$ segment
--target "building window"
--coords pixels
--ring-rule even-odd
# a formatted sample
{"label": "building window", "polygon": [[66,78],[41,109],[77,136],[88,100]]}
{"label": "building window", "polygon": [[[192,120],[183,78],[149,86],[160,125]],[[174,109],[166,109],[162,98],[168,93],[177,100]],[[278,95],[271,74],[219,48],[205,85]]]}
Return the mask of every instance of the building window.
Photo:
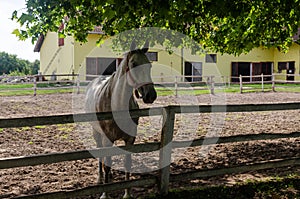
{"label": "building window", "polygon": [[281,70],[286,70],[287,68],[287,66],[288,62],[278,62],[278,72],[280,73],[283,71]]}
{"label": "building window", "polygon": [[58,38],[58,46],[64,46],[64,38]]}
{"label": "building window", "polygon": [[260,76],[261,74],[268,75],[268,77],[265,77],[264,80],[269,81],[271,80],[272,68],[273,63],[271,62],[252,62],[254,63],[248,62],[232,62],[231,67],[231,82],[239,82],[239,75],[246,76],[248,77],[243,77],[243,81],[245,82],[260,81],[261,79],[261,77],[257,77],[255,76]]}
{"label": "building window", "polygon": [[295,61],[291,61],[289,62],[278,62],[278,72],[280,73],[283,71],[281,70],[286,70],[287,75],[286,80],[293,81],[294,81],[295,67]]}
{"label": "building window", "polygon": [[156,52],[147,52],[146,55],[148,57],[149,61],[158,61],[158,53]]}
{"label": "building window", "polygon": [[205,59],[206,63],[217,63],[217,54],[206,54]]}
{"label": "building window", "polygon": [[184,75],[186,76],[185,79],[186,81],[191,82],[202,81],[202,62],[185,62]]}
{"label": "building window", "polygon": [[61,23],[60,27],[59,25],[58,36],[58,46],[64,46],[64,35],[62,33],[64,29],[64,23]]}

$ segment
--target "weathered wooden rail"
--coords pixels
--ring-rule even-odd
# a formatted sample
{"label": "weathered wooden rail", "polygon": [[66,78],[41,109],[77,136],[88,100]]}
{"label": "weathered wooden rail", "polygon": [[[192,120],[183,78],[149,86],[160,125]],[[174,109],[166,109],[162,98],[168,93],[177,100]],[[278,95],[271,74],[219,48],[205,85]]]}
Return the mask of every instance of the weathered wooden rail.
{"label": "weathered wooden rail", "polygon": [[[176,148],[191,147],[205,145],[227,143],[286,138],[300,138],[300,132],[294,132],[287,134],[259,134],[243,135],[224,137],[214,137],[202,139],[198,139],[189,141],[173,141],[173,132],[175,115],[183,113],[203,113],[218,112],[241,112],[264,111],[296,110],[300,109],[300,103],[280,103],[276,104],[257,104],[235,105],[215,105],[193,106],[171,106],[154,108],[137,110],[131,111],[131,117],[143,117],[150,116],[159,115],[163,115],[163,125],[161,135],[161,142],[156,142],[143,144],[139,144],[129,147],[111,147],[96,149],[36,155],[21,157],[0,158],[0,169],[5,169],[18,167],[31,166],[91,158],[119,155],[129,153],[138,153],[156,151],[160,151],[159,165],[161,169],[158,177],[151,177],[144,179],[125,181],[88,187],[82,189],[70,191],[61,191],[36,195],[24,196],[20,196],[20,198],[68,198],[78,196],[89,195],[103,192],[107,192],[137,186],[144,186],[158,184],[160,193],[165,195],[168,191],[170,182],[190,179],[202,177],[208,177],[233,173],[237,173],[270,168],[282,167],[300,164],[300,157],[287,158],[249,164],[226,168],[202,170],[174,175],[170,175],[170,168],[172,149]],[[114,117],[118,117],[116,113],[108,113],[96,113],[73,114],[19,118],[0,119],[0,128],[7,128],[31,126],[61,124],[79,122],[87,122],[95,120],[105,120]]]}

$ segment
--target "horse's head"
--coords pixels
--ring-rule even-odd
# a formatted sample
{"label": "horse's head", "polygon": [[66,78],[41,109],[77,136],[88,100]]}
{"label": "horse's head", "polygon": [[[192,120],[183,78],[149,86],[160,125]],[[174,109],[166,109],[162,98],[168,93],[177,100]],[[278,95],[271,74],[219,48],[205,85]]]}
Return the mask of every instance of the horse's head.
{"label": "horse's head", "polygon": [[151,76],[151,69],[152,65],[151,64],[145,53],[148,51],[148,42],[146,42],[145,46],[141,49],[136,49],[136,45],[134,41],[133,41],[131,45],[131,50],[128,54],[127,61],[126,75],[128,84],[134,88],[136,96],[142,98],[144,103],[153,103],[157,97],[157,94],[154,88],[154,85]]}

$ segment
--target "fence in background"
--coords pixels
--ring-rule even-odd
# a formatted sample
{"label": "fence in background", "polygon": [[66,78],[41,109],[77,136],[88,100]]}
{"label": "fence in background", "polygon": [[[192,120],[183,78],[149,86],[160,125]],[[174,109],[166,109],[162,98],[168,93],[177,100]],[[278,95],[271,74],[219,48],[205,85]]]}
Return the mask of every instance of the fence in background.
{"label": "fence in background", "polygon": [[[264,74],[253,76],[243,76],[241,75],[238,77],[239,81],[240,89],[240,93],[244,93],[243,92],[248,90],[255,91],[260,91],[262,92],[267,91],[271,91],[275,92],[278,89],[284,89],[291,88],[291,85],[295,85],[300,84],[300,80],[289,80],[283,78],[287,78],[291,77],[295,79],[295,77],[300,77],[300,75],[298,74],[284,74],[274,73],[271,75],[264,75]],[[260,85],[260,87],[256,86],[257,87],[253,87],[253,85]],[[246,79],[248,81],[243,81]]]}
{"label": "fence in background", "polygon": [[[28,156],[5,158],[0,159],[0,169],[4,169],[55,163],[59,162],[117,155],[132,153],[138,153],[155,151],[159,150],[159,161],[160,169],[159,176],[142,179],[125,181],[101,185],[98,185],[70,191],[61,191],[50,193],[45,193],[37,195],[23,196],[19,198],[69,198],[106,192],[134,187],[153,185],[157,185],[158,189],[161,194],[167,194],[169,189],[169,183],[175,181],[188,180],[196,178],[207,177],[251,171],[272,168],[300,165],[300,157],[293,157],[245,164],[232,167],[213,169],[200,170],[172,175],[170,173],[170,168],[172,149],[177,148],[191,147],[215,144],[241,142],[259,140],[267,140],[283,138],[300,138],[300,132],[295,132],[287,134],[268,134],[270,133],[231,136],[225,137],[213,137],[188,141],[173,141],[175,114],[192,113],[209,113],[213,110],[216,112],[243,112],[266,111],[295,110],[300,109],[300,103],[279,103],[277,104],[222,105],[180,106],[170,106],[155,108],[137,110],[131,111],[131,117],[145,117],[150,116],[159,115],[163,115],[163,123],[160,142],[156,142],[134,145],[130,147],[111,147],[87,150],[45,154]],[[97,118],[94,117],[95,113],[58,115],[54,116],[42,116],[36,117],[0,119],[0,128],[24,127],[29,126],[74,123],[74,117],[76,117],[76,122],[87,122],[97,120],[107,120],[117,116],[117,113],[106,112],[108,113],[97,113]]]}
{"label": "fence in background", "polygon": [[[236,88],[236,85],[239,84],[239,92],[242,93],[250,91],[282,91],[290,89],[292,85],[299,86],[296,84],[300,84],[300,80],[285,80],[292,76],[295,79],[299,79],[300,75],[298,74],[281,74],[275,73],[270,75],[242,76],[237,77],[221,76],[154,76],[153,81],[157,86],[161,87],[160,91],[166,90],[170,90],[174,92],[177,97],[180,91],[207,90],[210,94],[214,94],[217,89]],[[77,74],[59,74],[55,75],[36,75],[29,77],[32,81],[30,82],[24,82],[21,84],[33,84],[33,87],[21,88],[15,88],[12,90],[33,90],[33,95],[36,96],[38,90],[45,90],[68,89],[73,92],[80,93],[81,89],[85,87],[90,81],[80,80],[79,75]],[[87,75],[87,77],[92,78],[100,77],[97,75]]]}
{"label": "fence in background", "polygon": [[[64,85],[62,86],[56,86],[56,88],[62,89],[66,88],[64,89],[76,88],[76,92],[79,93],[80,91],[80,82],[78,76],[78,74],[58,74],[56,75],[35,75],[33,79],[34,83],[33,90],[33,95],[36,96],[37,94],[37,89],[42,90],[53,89],[53,86],[45,87],[38,87],[38,84],[45,84],[46,81],[49,85],[51,84],[60,85]],[[64,77],[63,79],[57,80],[58,77]],[[48,77],[50,77],[50,80],[44,81]],[[76,78],[76,82],[75,80]]]}

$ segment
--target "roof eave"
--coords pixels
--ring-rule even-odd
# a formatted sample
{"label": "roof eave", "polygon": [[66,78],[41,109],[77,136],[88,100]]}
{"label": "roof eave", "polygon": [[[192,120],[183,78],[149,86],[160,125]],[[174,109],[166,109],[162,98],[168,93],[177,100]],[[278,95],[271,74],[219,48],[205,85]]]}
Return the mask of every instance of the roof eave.
{"label": "roof eave", "polygon": [[41,34],[35,45],[34,50],[34,52],[40,52],[41,47],[44,41],[44,36],[45,35]]}

